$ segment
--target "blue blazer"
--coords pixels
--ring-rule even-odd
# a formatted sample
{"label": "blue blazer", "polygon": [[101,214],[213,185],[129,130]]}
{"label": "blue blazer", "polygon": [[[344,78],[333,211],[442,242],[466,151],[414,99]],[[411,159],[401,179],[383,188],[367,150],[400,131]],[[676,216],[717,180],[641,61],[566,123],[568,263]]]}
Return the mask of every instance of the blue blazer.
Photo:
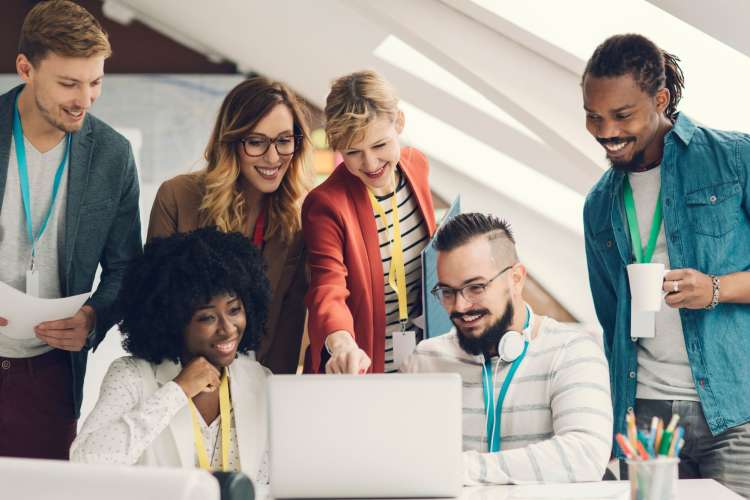
{"label": "blue blazer", "polygon": [[[67,200],[65,219],[64,244],[59,270],[61,289],[64,297],[91,291],[98,265],[102,266],[101,281],[87,302],[96,310],[96,325],[85,348],[79,352],[71,352],[74,410],[79,416],[88,349],[99,344],[108,330],[122,318],[116,302],[122,279],[129,263],[142,252],[142,246],[139,210],[139,185],[133,154],[129,143],[125,138],[99,119],[87,114],[81,129],[73,134],[68,171]],[[13,108],[17,94],[23,89],[22,84],[0,97],[0,211],[6,186],[12,131]]]}

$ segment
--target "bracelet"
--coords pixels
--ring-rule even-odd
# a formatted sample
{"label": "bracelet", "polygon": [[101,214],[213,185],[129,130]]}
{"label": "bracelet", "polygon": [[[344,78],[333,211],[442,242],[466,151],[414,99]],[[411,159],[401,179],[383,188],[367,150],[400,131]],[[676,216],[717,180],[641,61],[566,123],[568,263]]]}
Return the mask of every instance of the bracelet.
{"label": "bracelet", "polygon": [[720,286],[720,278],[715,275],[708,275],[711,279],[712,283],[712,299],[710,304],[705,307],[706,310],[711,310],[715,308],[719,304]]}

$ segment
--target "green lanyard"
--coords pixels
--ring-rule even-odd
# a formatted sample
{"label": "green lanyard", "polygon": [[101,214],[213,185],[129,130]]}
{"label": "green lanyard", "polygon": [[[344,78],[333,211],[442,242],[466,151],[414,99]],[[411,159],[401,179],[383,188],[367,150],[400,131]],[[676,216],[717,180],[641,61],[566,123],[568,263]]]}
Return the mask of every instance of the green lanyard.
{"label": "green lanyard", "polygon": [[654,213],[647,247],[644,249],[642,245],[639,227],[633,194],[627,175],[624,177],[624,184],[623,189],[625,209],[631,238],[631,242],[636,261],[638,263],[647,263],[651,262],[662,223],[661,190],[659,193]]}

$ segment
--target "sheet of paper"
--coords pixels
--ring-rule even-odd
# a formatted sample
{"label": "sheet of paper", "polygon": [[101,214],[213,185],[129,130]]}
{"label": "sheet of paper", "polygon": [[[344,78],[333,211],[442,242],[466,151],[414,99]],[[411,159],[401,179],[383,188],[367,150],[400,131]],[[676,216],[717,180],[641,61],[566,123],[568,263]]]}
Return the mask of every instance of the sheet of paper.
{"label": "sheet of paper", "polygon": [[8,325],[0,328],[0,333],[8,337],[18,339],[29,339],[35,337],[33,327],[42,322],[67,318],[73,316],[87,300],[91,293],[87,293],[58,299],[44,299],[25,294],[0,281],[0,316],[8,320]]}

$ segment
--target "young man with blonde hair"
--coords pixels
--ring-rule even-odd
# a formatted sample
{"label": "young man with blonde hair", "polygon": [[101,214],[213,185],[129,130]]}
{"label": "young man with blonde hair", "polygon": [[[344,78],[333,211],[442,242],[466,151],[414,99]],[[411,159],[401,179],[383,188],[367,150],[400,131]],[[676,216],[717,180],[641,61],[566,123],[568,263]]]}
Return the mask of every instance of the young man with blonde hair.
{"label": "young man with blonde hair", "polygon": [[88,348],[97,345],[111,326],[121,318],[114,304],[126,266],[141,250],[137,173],[129,141],[87,112],[101,92],[104,62],[112,54],[108,38],[95,18],[83,8],[69,0],[54,0],[37,4],[25,17],[15,66],[24,83],[0,97],[0,281],[19,290],[45,298],[57,298],[90,292],[99,263],[102,267],[101,280],[96,290],[76,314],[69,318],[51,318],[36,325],[31,339],[18,340],[3,334],[8,312],[0,302],[0,456],[67,459],[69,447],[76,434]]}

